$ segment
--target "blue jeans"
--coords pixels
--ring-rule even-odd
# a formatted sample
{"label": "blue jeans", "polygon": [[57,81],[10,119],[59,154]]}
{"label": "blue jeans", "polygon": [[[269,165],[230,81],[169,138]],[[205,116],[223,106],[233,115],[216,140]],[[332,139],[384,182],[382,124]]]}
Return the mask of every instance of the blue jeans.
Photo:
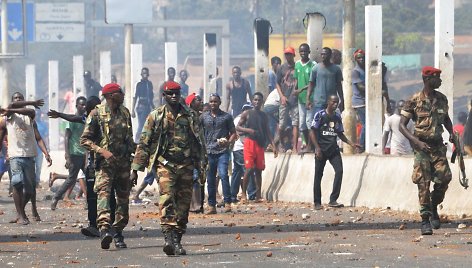
{"label": "blue jeans", "polygon": [[[233,170],[231,180],[231,202],[237,202],[237,195],[239,192],[240,187],[242,178],[244,176],[245,170],[243,150],[239,150],[237,151],[233,151]],[[247,188],[248,195],[250,200],[255,200],[257,188],[256,187],[253,174],[249,177],[248,190]]]}
{"label": "blue jeans", "polygon": [[85,170],[86,161],[85,160],[85,156],[83,155],[70,155],[69,174],[67,178],[56,193],[55,192],[54,199],[57,200],[62,200],[67,190],[72,186],[76,184],[78,174],[81,169]]}
{"label": "blue jeans", "polygon": [[35,180],[35,157],[15,157],[10,159],[11,183],[12,187],[23,187],[25,193],[30,194],[35,193],[35,189],[36,185]]}
{"label": "blue jeans", "polygon": [[223,189],[224,203],[231,203],[231,191],[229,181],[228,172],[229,158],[230,154],[229,151],[217,154],[208,154],[208,162],[209,166],[207,176],[208,203],[209,206],[216,206],[216,177],[217,171],[221,181],[222,187]]}
{"label": "blue jeans", "polygon": [[148,115],[149,114],[151,110],[149,109],[145,109],[135,112],[137,113],[138,123],[135,139],[135,142],[139,142],[140,137],[143,127]]}
{"label": "blue jeans", "polygon": [[357,107],[359,108],[354,108],[356,111],[361,125],[360,138],[358,139],[359,143],[364,150],[365,148],[365,130],[366,112],[365,107]]}
{"label": "blue jeans", "polygon": [[302,131],[307,130],[311,128],[311,124],[313,120],[315,112],[314,114],[314,110],[316,109],[307,109],[305,104],[298,103],[299,113],[299,127],[300,131]]}
{"label": "blue jeans", "polygon": [[279,107],[274,105],[266,105],[268,106],[264,106],[263,110],[267,115],[269,122],[269,130],[273,137],[275,136],[275,133],[278,121],[279,121]]}
{"label": "blue jeans", "polygon": [[149,185],[152,185],[153,184],[155,179],[157,178],[157,174],[155,170],[153,169],[149,172],[148,170],[148,172],[143,180],[143,181]]}
{"label": "blue jeans", "polygon": [[42,152],[38,152],[37,156],[35,158],[35,174],[36,178],[35,179],[36,185],[39,185],[40,181],[41,173],[41,169],[43,161],[43,156]]}

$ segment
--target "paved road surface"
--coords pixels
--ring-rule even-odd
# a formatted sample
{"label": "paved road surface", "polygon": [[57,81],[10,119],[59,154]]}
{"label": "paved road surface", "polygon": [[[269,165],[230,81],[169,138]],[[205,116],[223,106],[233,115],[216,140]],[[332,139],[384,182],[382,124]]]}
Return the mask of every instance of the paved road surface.
{"label": "paved road surface", "polygon": [[[280,202],[242,205],[235,207],[233,213],[206,216],[192,213],[187,234],[183,237],[183,244],[189,255],[180,257],[167,257],[162,251],[163,238],[159,228],[157,211],[154,205],[155,197],[148,197],[153,201],[148,204],[131,206],[131,218],[129,227],[124,232],[129,249],[116,250],[112,244],[111,250],[100,250],[98,239],[86,238],[80,234],[79,228],[86,223],[86,213],[80,200],[71,205],[60,202],[57,211],[49,211],[50,201],[44,199],[51,193],[44,189],[39,191],[39,210],[43,221],[24,226],[8,223],[14,216],[14,206],[6,191],[7,183],[2,181],[0,193],[0,267],[209,267],[416,267],[472,267],[472,230],[468,226],[471,222],[465,214],[463,219],[451,218],[432,236],[420,237],[418,216],[384,209],[370,209],[359,207],[349,207],[314,211],[309,203],[284,203]],[[459,229],[459,223],[465,223],[467,227]]]}

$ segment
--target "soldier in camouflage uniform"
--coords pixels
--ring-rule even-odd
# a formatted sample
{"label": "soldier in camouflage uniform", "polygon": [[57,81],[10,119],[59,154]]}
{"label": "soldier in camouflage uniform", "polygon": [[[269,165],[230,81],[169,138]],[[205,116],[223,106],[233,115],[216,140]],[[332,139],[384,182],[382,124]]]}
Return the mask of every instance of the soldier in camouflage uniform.
{"label": "soldier in camouflage uniform", "polygon": [[[415,160],[413,173],[412,177],[413,183],[417,184],[421,218],[422,218],[421,229],[422,235],[432,235],[432,226],[435,230],[440,228],[440,219],[437,210],[437,206],[443,201],[448,185],[451,180],[452,176],[446,156],[447,149],[443,142],[442,134],[444,126],[449,133],[451,143],[453,138],[453,131],[452,122],[448,114],[448,101],[445,95],[435,90],[440,87],[442,81],[440,77],[441,70],[426,65],[422,70],[422,74],[424,85],[423,90],[415,94],[405,105],[401,112],[400,130],[403,135],[408,138],[414,149]],[[410,119],[416,122],[413,135],[407,128],[407,125]],[[430,193],[430,185],[432,181],[434,184],[434,190]]]}
{"label": "soldier in camouflage uniform", "polygon": [[[118,248],[126,248],[122,231],[128,223],[129,219],[129,196],[131,187],[129,177],[131,161],[131,155],[134,151],[136,146],[133,140],[131,117],[128,109],[123,106],[124,94],[121,88],[118,84],[112,83],[107,85],[103,88],[102,93],[106,100],[106,104],[98,105],[89,115],[86,121],[85,128],[80,140],[81,145],[92,153],[96,153],[95,166],[96,181],[94,187],[94,191],[97,192],[97,211],[98,215],[97,224],[100,230],[101,244],[102,249],[108,249],[112,241],[112,226],[114,231],[115,246]],[[116,202],[115,219],[111,227],[110,195],[113,186],[115,190]]]}
{"label": "soldier in camouflage uniform", "polygon": [[163,94],[166,104],[152,111],[148,116],[140,138],[132,165],[131,181],[136,184],[137,171],[144,171],[145,167],[156,170],[159,177],[160,195],[159,203],[161,228],[165,238],[165,244],[163,250],[167,255],[185,255],[186,251],[182,248],[181,239],[186,230],[190,204],[192,196],[193,176],[194,168],[200,169],[202,159],[207,159],[203,139],[203,134],[198,117],[187,106],[180,103],[180,85],[173,81],[167,81],[163,86]]}

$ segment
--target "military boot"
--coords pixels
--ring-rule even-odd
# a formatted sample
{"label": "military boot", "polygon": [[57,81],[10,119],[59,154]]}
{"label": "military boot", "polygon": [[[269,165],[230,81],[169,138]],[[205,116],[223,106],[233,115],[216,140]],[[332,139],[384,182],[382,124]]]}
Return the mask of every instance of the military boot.
{"label": "military boot", "polygon": [[173,238],[175,250],[175,255],[186,255],[186,250],[182,248],[181,239],[183,234],[180,232],[176,230],[173,230]]}
{"label": "military boot", "polygon": [[175,255],[175,249],[173,241],[173,233],[169,230],[163,232],[165,240],[165,244],[164,245],[163,250],[168,256],[173,255]]}
{"label": "military boot", "polygon": [[115,246],[117,248],[127,248],[127,246],[125,242],[124,241],[124,235],[123,237],[121,230],[120,232],[116,232],[116,233],[113,238],[114,238]]}
{"label": "military boot", "polygon": [[432,214],[430,220],[430,222],[433,228],[435,229],[439,229],[441,224],[440,223],[440,218],[437,210],[437,206],[435,205],[433,205],[432,210]]}
{"label": "military boot", "polygon": [[113,237],[109,230],[107,229],[103,229],[100,231],[101,247],[103,249],[109,249],[112,241]]}
{"label": "military boot", "polygon": [[430,221],[430,216],[428,215],[422,215],[421,230],[421,234],[424,235],[432,235],[433,233]]}

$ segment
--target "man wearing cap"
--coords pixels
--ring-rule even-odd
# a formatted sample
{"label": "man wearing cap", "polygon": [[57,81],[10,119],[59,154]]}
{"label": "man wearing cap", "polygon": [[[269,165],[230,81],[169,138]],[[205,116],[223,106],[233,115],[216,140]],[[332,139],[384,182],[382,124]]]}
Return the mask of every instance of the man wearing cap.
{"label": "man wearing cap", "polygon": [[[129,111],[123,104],[124,98],[124,94],[120,86],[114,83],[109,83],[103,88],[102,93],[106,101],[105,104],[98,105],[88,116],[86,120],[84,131],[80,139],[80,144],[87,150],[96,155],[95,162],[95,170],[96,178],[94,189],[97,194],[97,212],[98,214],[97,225],[100,231],[101,245],[101,249],[109,249],[113,236],[116,248],[127,248],[122,232],[128,223],[129,219],[129,204],[130,184],[129,177],[131,161],[131,155],[135,150],[136,146],[133,140],[131,117]],[[110,195],[113,187],[115,190],[116,202],[115,219],[112,225],[111,217],[110,202]]]}
{"label": "man wearing cap", "polygon": [[[440,219],[438,214],[437,207],[443,201],[448,185],[451,180],[452,176],[446,156],[447,147],[444,145],[442,135],[444,126],[450,135],[449,141],[453,142],[453,131],[452,122],[448,114],[448,101],[445,95],[436,90],[441,86],[440,70],[430,66],[425,66],[422,70],[422,75],[424,86],[421,91],[413,95],[411,99],[407,101],[401,112],[400,127],[400,131],[410,142],[414,150],[415,161],[414,162],[412,179],[413,183],[417,184],[420,207],[420,214],[422,219],[421,226],[421,235],[432,235],[432,226],[435,230],[440,228]],[[409,132],[407,126],[410,119],[415,122],[414,133]],[[430,192],[430,183],[434,181],[434,190]]]}
{"label": "man wearing cap", "polygon": [[143,67],[141,71],[141,75],[142,79],[136,84],[136,88],[135,95],[133,99],[132,112],[132,117],[135,118],[137,113],[138,119],[138,126],[136,132],[135,141],[138,141],[145,121],[147,116],[151,110],[155,108],[153,101],[154,97],[153,89],[153,85],[149,79],[149,70],[147,67]]}
{"label": "man wearing cap", "polygon": [[91,72],[87,70],[86,72],[85,70],[83,77],[84,77],[84,81],[85,93],[87,97],[87,99],[91,97],[91,96],[95,96],[99,97],[99,94],[102,89],[102,86],[96,81],[91,77]]}
{"label": "man wearing cap", "polygon": [[[293,133],[292,142],[292,151],[296,153],[297,147],[299,119],[299,110],[297,84],[297,80],[295,76],[295,63],[294,59],[295,55],[295,49],[292,47],[287,47],[284,51],[286,62],[280,66],[277,72],[277,83],[276,87],[280,97],[279,116],[279,126],[278,133],[276,140],[280,140],[282,131],[284,130],[288,124],[291,124]],[[277,148],[273,149],[277,151]],[[278,144],[278,141],[275,142]]]}
{"label": "man wearing cap", "polygon": [[137,171],[143,171],[146,167],[150,170],[156,170],[159,177],[160,198],[159,203],[161,229],[165,237],[165,242],[163,250],[167,255],[185,255],[186,253],[181,244],[182,235],[186,232],[190,204],[192,196],[193,174],[194,168],[200,169],[201,162],[205,162],[206,156],[203,135],[198,116],[180,102],[180,85],[173,81],[167,81],[163,86],[163,93],[166,103],[149,114],[142,132],[132,165],[132,172],[130,178],[135,184],[137,179]]}
{"label": "man wearing cap", "polygon": [[[232,154],[233,152],[233,168],[231,178],[231,202],[234,204],[238,203],[237,197],[240,190],[240,186],[242,186],[242,178],[245,172],[244,153],[244,141],[247,135],[241,132],[237,132],[238,135],[233,147]],[[256,195],[257,191],[254,179],[254,174],[250,174],[250,176],[247,189],[249,200],[256,200]],[[238,115],[234,120],[234,125],[237,126],[240,120],[242,115],[245,111],[250,110],[255,107],[248,103],[242,106],[242,114]],[[278,94],[276,90],[270,93]]]}
{"label": "man wearing cap", "polygon": [[[203,213],[203,206],[202,208],[204,197],[204,192],[203,195],[201,190],[204,185],[206,179],[205,175],[206,173],[198,169],[194,169],[193,174],[193,182],[194,180],[193,187],[192,198],[190,206],[190,212]],[[201,97],[195,93],[192,93],[185,98],[185,103],[191,110],[195,115],[199,117],[202,113],[203,107],[203,103]]]}

